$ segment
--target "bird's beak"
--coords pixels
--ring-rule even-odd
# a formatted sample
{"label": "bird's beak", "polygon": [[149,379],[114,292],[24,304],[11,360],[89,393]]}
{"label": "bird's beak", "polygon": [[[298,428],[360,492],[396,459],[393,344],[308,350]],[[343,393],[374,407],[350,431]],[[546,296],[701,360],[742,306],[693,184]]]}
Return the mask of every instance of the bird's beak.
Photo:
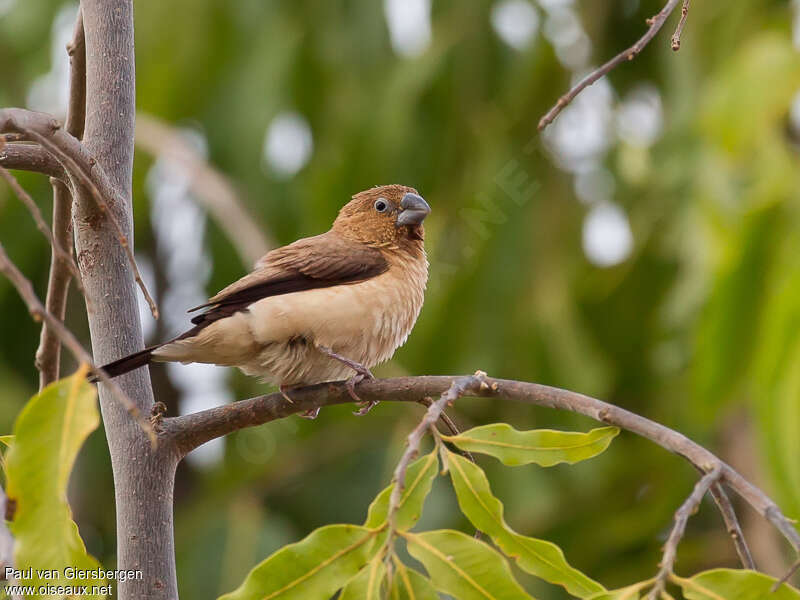
{"label": "bird's beak", "polygon": [[430,207],[424,199],[418,195],[410,193],[406,193],[400,204],[401,211],[399,212],[396,223],[397,227],[404,226],[413,226],[420,225],[431,211]]}

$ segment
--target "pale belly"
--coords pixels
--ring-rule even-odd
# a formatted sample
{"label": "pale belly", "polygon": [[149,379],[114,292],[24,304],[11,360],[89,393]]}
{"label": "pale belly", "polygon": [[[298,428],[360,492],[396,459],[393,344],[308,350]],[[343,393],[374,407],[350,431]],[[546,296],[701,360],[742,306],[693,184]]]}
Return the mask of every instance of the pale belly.
{"label": "pale belly", "polygon": [[396,349],[405,342],[421,309],[424,288],[386,279],[396,276],[387,273],[363,283],[299,292],[266,298],[252,304],[248,309],[210,325],[194,337],[165,346],[155,354],[156,360],[175,360],[185,362],[205,362],[237,367],[247,374],[281,385],[298,385],[343,379],[355,374],[352,369],[320,352],[316,346],[324,346],[369,368],[390,358]]}

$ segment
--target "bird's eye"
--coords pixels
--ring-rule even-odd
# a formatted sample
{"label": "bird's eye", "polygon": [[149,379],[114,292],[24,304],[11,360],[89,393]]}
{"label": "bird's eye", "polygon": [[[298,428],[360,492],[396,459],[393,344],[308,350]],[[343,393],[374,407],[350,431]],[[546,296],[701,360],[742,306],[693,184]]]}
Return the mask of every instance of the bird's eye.
{"label": "bird's eye", "polygon": [[382,213],[386,211],[388,207],[388,203],[383,199],[379,199],[375,202],[374,207],[377,212]]}

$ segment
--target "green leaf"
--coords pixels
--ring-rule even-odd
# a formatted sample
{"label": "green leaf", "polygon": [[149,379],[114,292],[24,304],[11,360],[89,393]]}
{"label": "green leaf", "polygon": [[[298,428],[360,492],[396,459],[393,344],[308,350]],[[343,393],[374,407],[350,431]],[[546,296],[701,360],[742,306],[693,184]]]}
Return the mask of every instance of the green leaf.
{"label": "green leaf", "polygon": [[253,568],[239,588],[220,597],[220,600],[269,600],[273,599],[290,600],[327,600],[350,580],[372,558],[379,548],[383,537],[380,531],[354,525],[330,525],[316,530],[299,542],[285,546]]}
{"label": "green leaf", "polygon": [[776,579],[755,571],[728,569],[715,569],[700,573],[688,579],[680,578],[675,578],[682,589],[686,600],[800,600],[800,591],[788,584],[784,584],[772,594],[771,591]]}
{"label": "green leaf", "polygon": [[[406,486],[401,498],[398,510],[396,514],[396,528],[400,531],[408,530],[417,522],[421,514],[423,505],[439,469],[438,454],[434,451],[417,460],[408,467],[406,477]],[[390,496],[395,484],[393,483],[379,494],[372,503],[369,508],[365,527],[374,528],[378,527],[386,521]]]}
{"label": "green leaf", "polygon": [[10,448],[12,444],[14,439],[14,435],[2,435],[4,436],[0,436],[0,443]]}
{"label": "green leaf", "polygon": [[386,575],[386,568],[382,553],[378,553],[372,559],[344,588],[338,600],[383,600],[384,597],[382,593]]}
{"label": "green leaf", "polygon": [[396,571],[393,580],[390,597],[391,600],[439,600],[439,597],[434,588],[430,580],[415,570],[407,567],[402,563],[398,561],[395,563]]}
{"label": "green leaf", "polygon": [[607,591],[602,592],[588,596],[586,600],[640,600],[642,591],[647,588],[652,586],[653,580],[638,583],[615,590]]}
{"label": "green leaf", "polygon": [[[71,580],[65,583],[63,568],[70,567],[90,570],[99,568],[98,562],[87,553],[67,501],[67,488],[71,471],[80,448],[88,436],[99,424],[95,388],[85,380],[85,368],[73,375],[49,386],[30,400],[17,418],[14,428],[15,439],[6,456],[7,496],[17,502],[15,516],[9,527],[15,538],[14,560],[17,569],[33,569],[29,577],[17,577],[23,585],[35,586],[60,583],[46,578],[45,572],[59,573],[62,585],[104,585],[103,579]],[[91,598],[104,598],[105,595],[86,595]]]}
{"label": "green leaf", "polygon": [[566,560],[562,551],[558,546],[550,542],[518,534],[508,526],[503,517],[504,507],[500,500],[493,495],[486,475],[477,465],[454,453],[448,451],[449,472],[451,476],[461,510],[476,528],[490,536],[496,545],[507,555],[515,560],[520,568],[551,583],[562,585],[572,594],[579,597],[584,597],[606,590],[603,586],[569,565]]}
{"label": "green leaf", "polygon": [[408,533],[402,534],[407,541],[409,553],[425,566],[436,589],[460,600],[522,600],[531,598],[513,578],[508,564],[504,558],[487,544],[458,531],[446,530],[440,530],[416,534]]}
{"label": "green leaf", "polygon": [[474,428],[454,436],[441,436],[446,440],[453,443],[463,450],[488,454],[495,457],[507,466],[516,466],[534,463],[547,467],[564,462],[571,464],[594,457],[604,451],[620,430],[615,427],[606,427],[594,429],[587,433],[557,431],[553,430],[534,430],[521,432],[504,423],[497,423]]}

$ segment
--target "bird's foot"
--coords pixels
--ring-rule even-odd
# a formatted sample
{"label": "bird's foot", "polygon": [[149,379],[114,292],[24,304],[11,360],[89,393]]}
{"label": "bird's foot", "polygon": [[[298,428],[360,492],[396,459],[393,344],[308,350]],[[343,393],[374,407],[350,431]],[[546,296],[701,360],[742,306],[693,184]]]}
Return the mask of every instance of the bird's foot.
{"label": "bird's foot", "polygon": [[370,400],[365,401],[360,398],[355,391],[355,386],[365,379],[375,379],[367,369],[368,377],[360,373],[359,373],[350,378],[346,382],[346,388],[350,396],[357,402],[358,409],[352,413],[357,416],[365,416],[374,406],[378,404],[378,401]]}
{"label": "bird's foot", "polygon": [[375,378],[368,368],[360,363],[334,352],[331,348],[321,345],[316,345],[317,349],[324,354],[344,364],[354,370],[361,378],[356,381],[357,383],[364,379],[374,380]]}

